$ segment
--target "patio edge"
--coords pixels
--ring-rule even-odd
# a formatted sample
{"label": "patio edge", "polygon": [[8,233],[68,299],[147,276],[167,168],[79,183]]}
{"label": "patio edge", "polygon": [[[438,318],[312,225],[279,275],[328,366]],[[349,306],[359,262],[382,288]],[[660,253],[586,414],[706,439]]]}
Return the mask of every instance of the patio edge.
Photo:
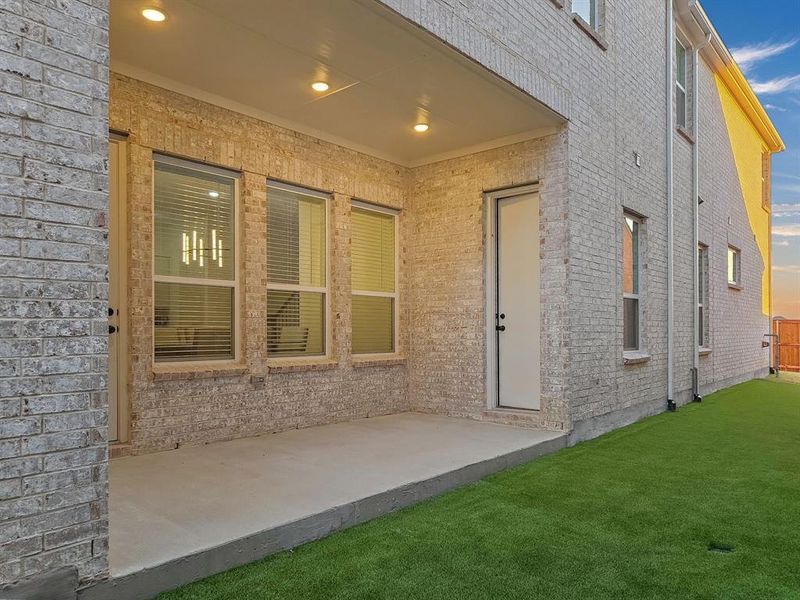
{"label": "patio edge", "polygon": [[562,434],[527,447],[481,461],[423,480],[407,484],[275,527],[143,570],[99,582],[78,592],[78,600],[145,600],[172,589],[298,546],[420,502],[454,489],[477,481],[487,476],[524,463],[567,446],[567,434]]}

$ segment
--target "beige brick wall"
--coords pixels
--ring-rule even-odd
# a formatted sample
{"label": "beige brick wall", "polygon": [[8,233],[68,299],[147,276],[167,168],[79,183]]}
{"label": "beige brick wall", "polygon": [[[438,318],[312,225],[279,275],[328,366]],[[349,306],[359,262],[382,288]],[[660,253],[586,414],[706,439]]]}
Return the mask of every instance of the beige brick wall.
{"label": "beige brick wall", "polygon": [[[110,127],[128,133],[128,222],[130,234],[129,271],[131,444],[133,452],[143,452],[402,411],[408,409],[406,365],[403,360],[356,365],[349,354],[350,308],[349,218],[351,197],[403,210],[407,172],[402,167],[121,76],[111,76]],[[152,152],[167,153],[241,171],[240,222],[241,329],[243,340],[241,369],[157,373],[154,379],[152,324]],[[270,370],[265,352],[266,312],[266,185],[267,177],[332,192],[330,272],[332,339],[330,360],[293,373]],[[400,213],[400,325],[399,356],[407,355],[408,314],[406,257],[408,220],[405,212]],[[255,389],[250,376],[265,376],[264,389]]]}
{"label": "beige brick wall", "polygon": [[[128,223],[130,230],[129,269],[131,447],[138,453],[413,409],[481,419],[503,420],[486,409],[485,258],[484,191],[541,181],[543,410],[523,420],[524,425],[564,429],[569,421],[565,397],[566,335],[566,134],[562,133],[410,170],[123,76],[111,76],[111,128],[128,133]],[[167,153],[241,171],[240,241],[241,313],[243,344],[242,365],[226,370],[187,368],[166,370],[154,364],[152,348],[152,152]],[[333,192],[331,228],[332,357],[312,368],[272,369],[265,353],[266,195],[267,177]],[[349,356],[350,306],[349,214],[352,197],[400,209],[400,355],[387,362],[362,363]],[[266,376],[264,389],[256,389],[250,377]]]}
{"label": "beige brick wall", "polygon": [[523,422],[527,425],[563,430],[568,424],[567,400],[565,394],[567,311],[566,291],[567,253],[566,202],[567,192],[566,163],[567,135],[563,132],[542,138],[416,168],[412,172],[409,204],[413,235],[409,250],[413,266],[411,277],[411,327],[410,404],[417,410],[502,421],[502,416],[487,412],[486,375],[486,216],[484,191],[540,182],[541,336],[541,364],[530,366],[540,370],[542,386],[541,410],[530,414]]}

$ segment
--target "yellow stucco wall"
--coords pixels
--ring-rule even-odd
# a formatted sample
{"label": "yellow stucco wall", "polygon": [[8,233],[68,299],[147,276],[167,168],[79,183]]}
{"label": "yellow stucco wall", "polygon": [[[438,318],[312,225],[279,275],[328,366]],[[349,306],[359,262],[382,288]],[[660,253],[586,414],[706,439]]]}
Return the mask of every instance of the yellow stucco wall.
{"label": "yellow stucco wall", "polygon": [[716,83],[735,161],[739,180],[749,222],[762,258],[764,267],[762,273],[762,312],[766,315],[770,315],[771,280],[770,215],[762,206],[762,154],[768,149],[762,137],[742,109],[734,96],[719,75],[715,75]]}

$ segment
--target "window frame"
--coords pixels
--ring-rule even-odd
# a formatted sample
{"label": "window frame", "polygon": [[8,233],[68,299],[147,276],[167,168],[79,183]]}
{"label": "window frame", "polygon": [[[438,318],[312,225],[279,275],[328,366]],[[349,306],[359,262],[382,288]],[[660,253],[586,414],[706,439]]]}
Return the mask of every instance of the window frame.
{"label": "window frame", "polygon": [[[676,87],[675,100],[676,104],[675,115],[676,126],[681,129],[688,130],[689,124],[689,115],[688,88],[689,72],[688,47],[677,34],[675,37],[676,49],[675,76],[674,78]],[[679,78],[680,70],[680,64],[677,50],[677,46],[681,47],[683,51],[683,76],[684,80],[682,83]],[[679,96],[677,92],[678,88],[683,94],[683,123],[679,122]]]}
{"label": "window frame", "polygon": [[324,200],[325,228],[325,283],[324,287],[298,285],[294,284],[273,283],[269,282],[266,248],[265,244],[264,256],[266,272],[265,282],[264,307],[267,307],[267,295],[270,290],[320,293],[324,296],[323,311],[323,328],[324,352],[319,354],[271,355],[265,345],[264,351],[267,360],[271,362],[290,362],[322,360],[330,359],[332,355],[331,304],[331,262],[330,258],[331,244],[331,206],[333,194],[312,188],[279,180],[266,178],[267,215],[263,232],[266,241],[268,234],[269,210],[268,194],[270,188],[296,193]]}
{"label": "window frame", "polygon": [[[240,190],[241,172],[208,164],[201,161],[180,158],[160,153],[153,152],[151,159],[151,246],[151,329],[153,333],[151,343],[152,363],[160,368],[194,366],[198,368],[208,365],[214,366],[240,364],[242,356],[240,278]],[[157,162],[199,172],[233,179],[234,187],[233,197],[234,239],[231,245],[233,256],[233,280],[223,280],[176,276],[156,275],[155,248],[156,244],[155,233],[156,222],[155,201],[155,179]],[[156,283],[165,283],[232,288],[234,294],[232,310],[233,332],[233,358],[186,360],[156,361],[155,310]]]}
{"label": "window frame", "polygon": [[[628,225],[624,222],[630,218],[637,226],[636,246],[633,264],[636,270],[635,274],[638,285],[638,290],[634,293],[629,293],[624,291],[624,273],[625,269],[624,260],[624,242],[622,257],[623,266],[622,270],[623,276],[622,296],[623,300],[623,353],[638,353],[643,352],[642,341],[642,298],[641,259],[642,255],[641,250],[642,229],[644,220],[643,217],[629,211],[624,211],[622,216],[623,220],[623,227]],[[625,347],[624,325],[625,315],[625,309],[624,304],[626,299],[634,299],[637,303],[637,317],[636,340],[636,346],[632,348]]]}
{"label": "window frame", "polygon": [[572,0],[572,13],[585,21],[593,30],[598,31],[599,29],[599,4],[600,0],[589,0],[589,11],[590,9],[589,19],[587,20],[578,12],[574,8],[575,0]]}
{"label": "window frame", "polygon": [[373,357],[384,357],[397,355],[399,351],[399,307],[400,303],[399,282],[400,260],[399,251],[400,247],[399,224],[400,210],[352,198],[350,207],[389,215],[393,216],[394,234],[394,292],[356,291],[352,286],[352,270],[351,274],[351,301],[354,296],[388,297],[393,299],[393,348],[391,352],[379,353],[355,353],[352,348],[352,320],[350,328],[351,333],[350,348],[350,355],[365,359]]}
{"label": "window frame", "polygon": [[710,257],[709,246],[699,242],[697,250],[698,288],[697,302],[699,338],[696,341],[700,350],[706,350],[710,348],[710,322],[708,321],[710,314],[710,280],[709,276],[710,266]]}
{"label": "window frame", "polygon": [[[742,289],[742,268],[741,264],[742,258],[741,249],[728,243],[726,257],[726,277],[729,289]],[[731,252],[733,253],[733,266],[734,278],[732,281],[728,275],[729,272]]]}

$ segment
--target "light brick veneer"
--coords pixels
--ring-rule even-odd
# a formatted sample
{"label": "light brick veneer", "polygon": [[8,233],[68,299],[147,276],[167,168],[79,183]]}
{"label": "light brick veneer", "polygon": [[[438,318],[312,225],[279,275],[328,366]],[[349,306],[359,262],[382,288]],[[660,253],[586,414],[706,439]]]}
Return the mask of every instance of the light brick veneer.
{"label": "light brick veneer", "polygon": [[[129,283],[131,444],[133,453],[156,450],[403,411],[408,408],[405,356],[408,348],[407,253],[407,213],[400,214],[400,359],[361,364],[349,355],[350,307],[349,218],[352,197],[400,209],[404,207],[407,172],[402,167],[122,76],[112,75],[110,122],[113,129],[128,132],[128,222],[130,230]],[[243,340],[241,367],[221,370],[173,369],[166,372],[152,361],[152,152],[172,154],[241,171],[239,251],[241,285],[239,315]],[[270,367],[266,353],[266,181],[270,178],[332,192],[330,272],[332,356],[309,366]],[[253,376],[265,376],[265,386],[260,389],[250,381]]]}
{"label": "light brick veneer", "polygon": [[[437,0],[387,0],[383,3],[569,119],[561,131],[543,138],[411,170],[123,77],[112,77],[111,127],[130,132],[127,148],[128,178],[130,373],[133,452],[143,452],[411,409],[565,429],[581,440],[664,409],[666,401],[666,134],[675,136],[675,390],[678,403],[689,401],[693,338],[691,149],[695,142],[701,151],[700,240],[709,245],[711,355],[700,360],[704,392],[765,372],[768,357],[759,344],[769,325],[760,309],[762,264],[747,218],[713,75],[703,63],[695,78],[701,94],[694,141],[664,128],[670,103],[664,96],[665,3],[618,0],[603,1],[602,45],[577,26],[565,1],[518,0],[496,3]],[[2,8],[0,50],[0,266],[0,544],[0,582],[47,572],[64,565],[76,567],[84,583],[106,574],[106,384],[107,38],[106,0],[8,0]],[[241,170],[242,365],[223,370],[154,369],[152,354],[152,151],[164,152]],[[485,410],[484,224],[482,191],[541,181],[543,409],[523,421]],[[331,245],[332,358],[309,367],[271,368],[264,353],[266,177],[332,191]],[[351,197],[401,208],[400,358],[360,364],[348,354],[350,313],[349,210]],[[643,214],[643,338],[651,359],[638,365],[623,365],[620,230],[623,209]],[[744,289],[733,292],[727,288],[725,252],[729,241],[742,249]],[[262,390],[250,382],[253,375],[267,378]]]}
{"label": "light brick veneer", "polygon": [[0,584],[69,567],[85,584],[107,573],[107,399],[106,395],[107,211],[107,3],[101,0],[88,4],[72,0],[44,2],[9,0],[0,8],[0,278],[0,553]]}

